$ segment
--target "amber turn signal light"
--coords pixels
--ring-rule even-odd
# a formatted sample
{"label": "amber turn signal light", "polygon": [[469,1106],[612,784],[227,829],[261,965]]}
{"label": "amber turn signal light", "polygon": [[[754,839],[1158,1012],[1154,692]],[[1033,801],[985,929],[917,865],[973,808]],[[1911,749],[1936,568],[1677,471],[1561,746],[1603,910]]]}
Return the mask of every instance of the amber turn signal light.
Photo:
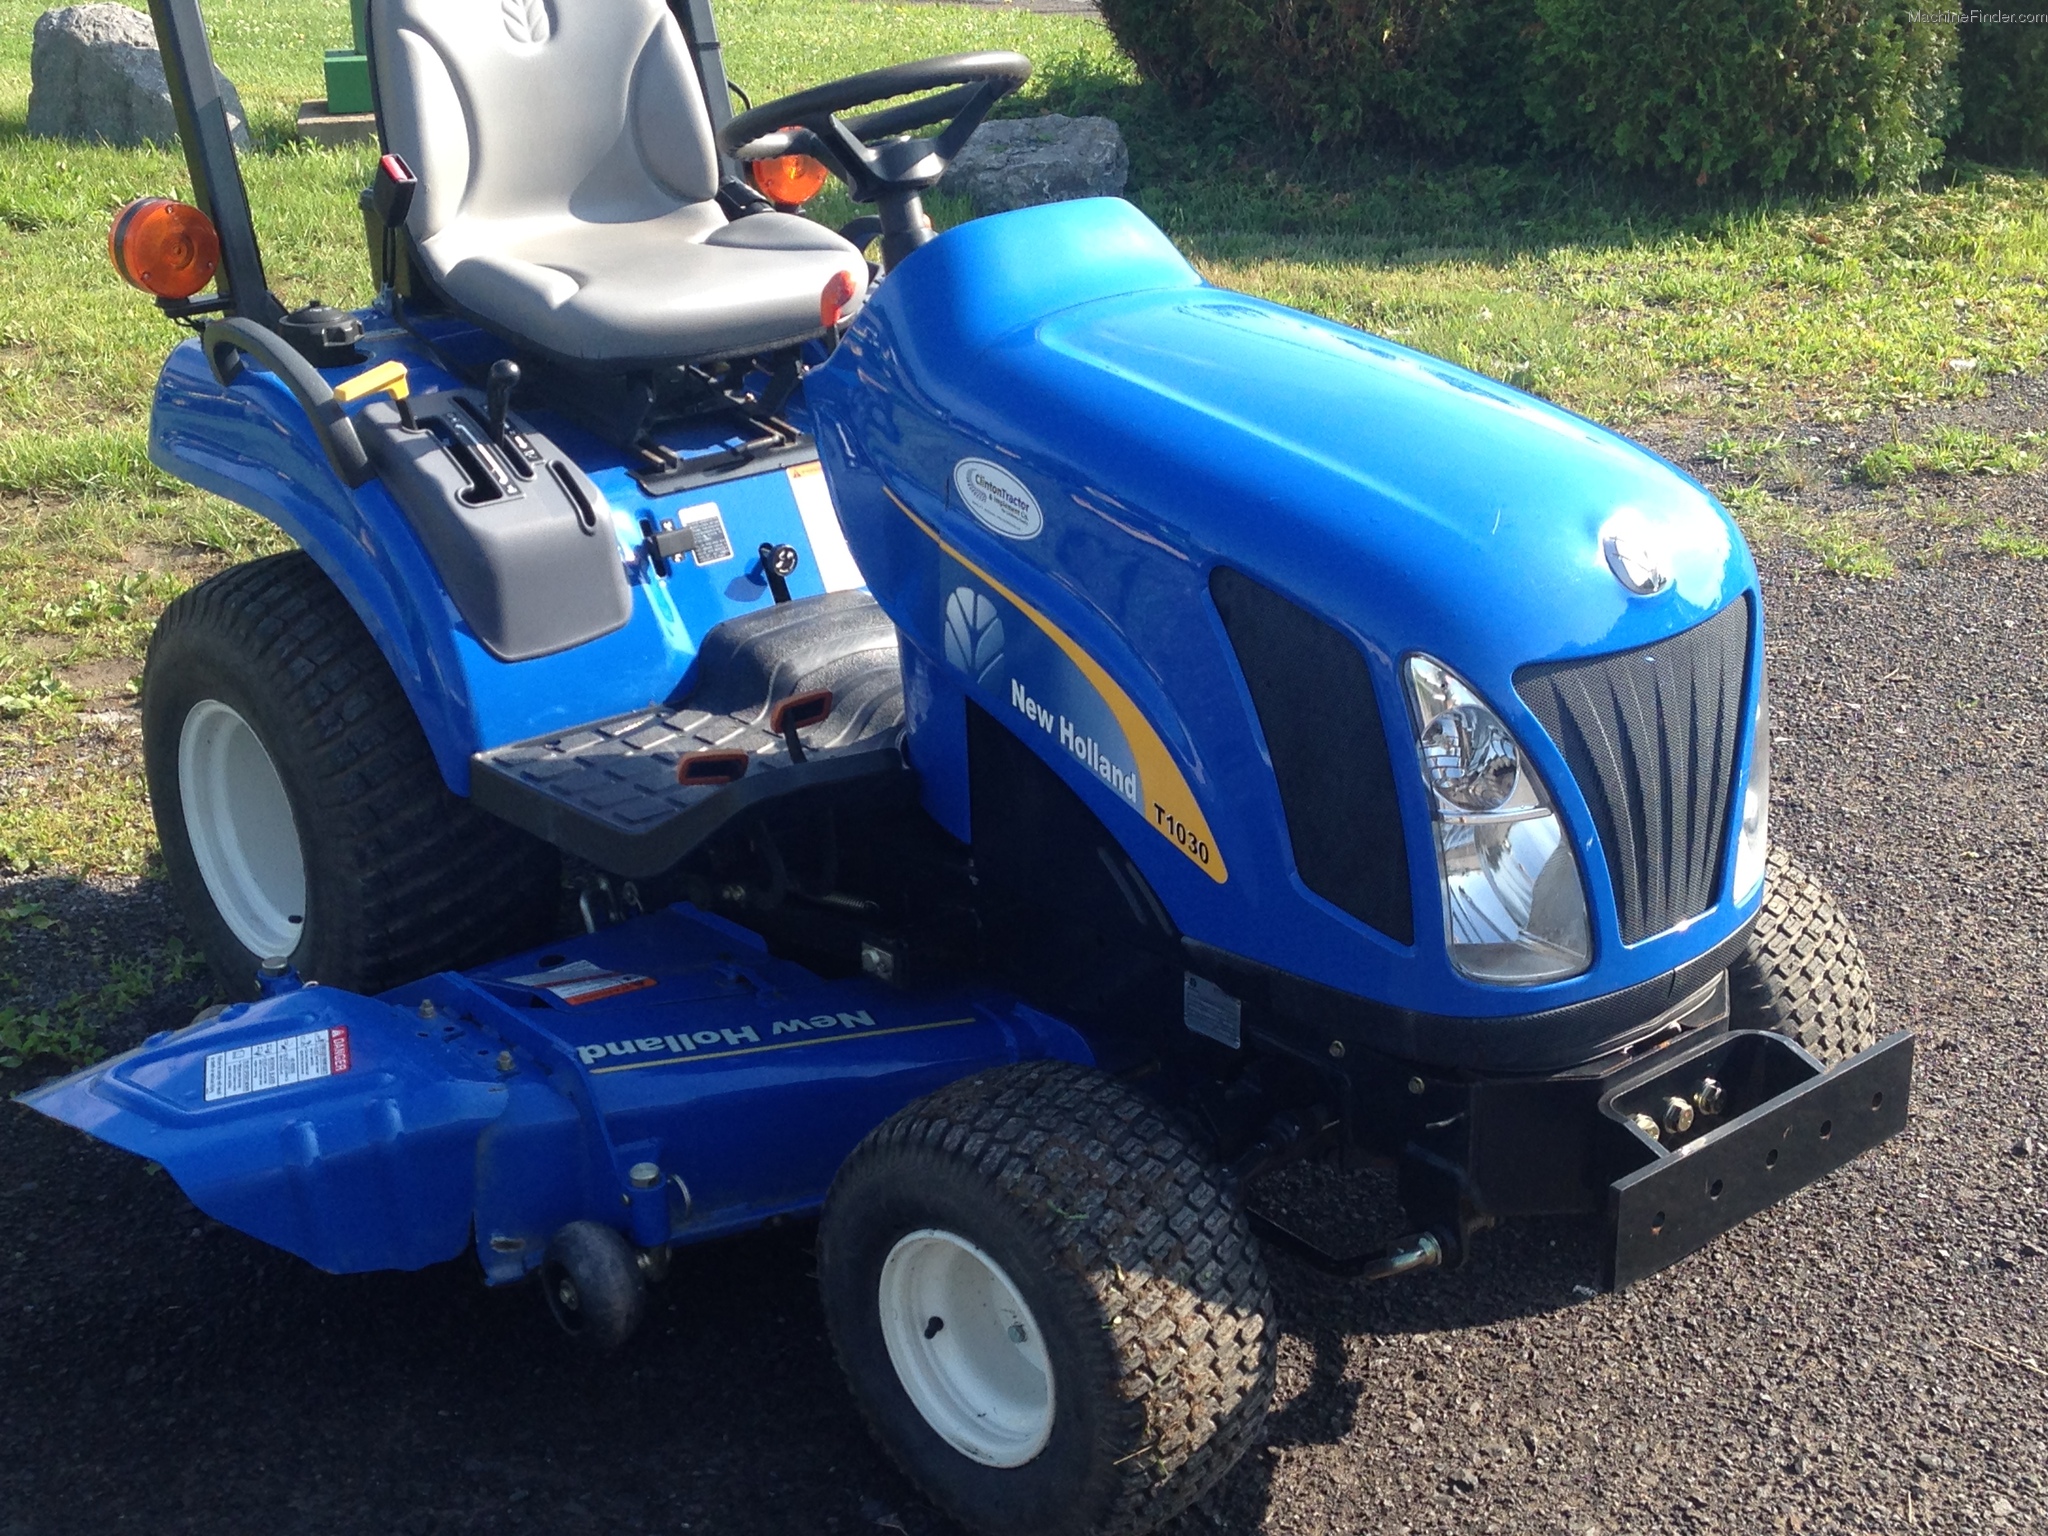
{"label": "amber turn signal light", "polygon": [[119,211],[109,232],[109,256],[117,272],[126,282],[160,299],[179,300],[194,296],[212,282],[220,264],[219,238],[208,216],[196,207],[160,196],[133,200]]}
{"label": "amber turn signal light", "polygon": [[824,164],[809,155],[793,154],[748,162],[751,176],[757,188],[773,203],[784,210],[798,207],[818,194],[830,178],[830,172]]}

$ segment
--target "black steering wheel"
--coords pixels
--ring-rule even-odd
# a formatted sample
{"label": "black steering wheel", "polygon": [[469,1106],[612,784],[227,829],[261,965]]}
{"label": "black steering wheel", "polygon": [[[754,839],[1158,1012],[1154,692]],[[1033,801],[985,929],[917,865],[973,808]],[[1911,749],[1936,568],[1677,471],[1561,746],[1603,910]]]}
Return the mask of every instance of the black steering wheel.
{"label": "black steering wheel", "polygon": [[[920,194],[934,185],[996,104],[1030,78],[1030,60],[1010,51],[985,51],[948,55],[867,72],[790,95],[735,116],[717,133],[720,149],[745,161],[805,153],[823,162],[846,183],[853,201],[876,204],[881,229],[883,266],[889,267],[934,236]],[[878,112],[843,118],[839,114],[906,95],[934,91],[941,93]],[[910,137],[910,130],[944,124],[936,136]]]}

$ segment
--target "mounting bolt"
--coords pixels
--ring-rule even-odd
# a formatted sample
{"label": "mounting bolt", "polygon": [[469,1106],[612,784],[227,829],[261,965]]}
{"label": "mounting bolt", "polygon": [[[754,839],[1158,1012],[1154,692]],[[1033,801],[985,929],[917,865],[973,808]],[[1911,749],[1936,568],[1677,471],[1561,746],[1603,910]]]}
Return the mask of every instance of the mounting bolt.
{"label": "mounting bolt", "polygon": [[1331,1040],[1328,1046],[1328,1054],[1333,1058],[1342,1058],[1345,1054],[1345,1046],[1341,1040]]}
{"label": "mounting bolt", "polygon": [[646,1190],[653,1189],[661,1183],[662,1177],[660,1167],[652,1162],[642,1162],[632,1165],[628,1172],[629,1182],[635,1190]]}
{"label": "mounting bolt", "polygon": [[1693,1105],[1684,1099],[1673,1096],[1666,1099],[1661,1107],[1661,1126],[1666,1133],[1674,1135],[1682,1134],[1690,1130],[1694,1122],[1695,1112]]}
{"label": "mounting bolt", "polygon": [[1641,1132],[1655,1140],[1661,1140],[1661,1132],[1656,1120],[1646,1113],[1638,1113],[1632,1117],[1632,1122]]}
{"label": "mounting bolt", "polygon": [[420,1001],[417,1010],[417,1016],[425,1021],[436,1017],[436,1008],[434,1002],[428,998]]}
{"label": "mounting bolt", "polygon": [[515,1067],[514,1055],[508,1050],[501,1050],[497,1057],[496,1063],[497,1069],[500,1073],[511,1073]]}
{"label": "mounting bolt", "polygon": [[1421,1096],[1426,1090],[1426,1084],[1420,1076],[1412,1076],[1407,1083],[1407,1092],[1413,1096]]}
{"label": "mounting bolt", "polygon": [[1692,1096],[1693,1104],[1701,1115],[1712,1117],[1720,1115],[1726,1107],[1726,1091],[1714,1078],[1708,1077],[1703,1080]]}

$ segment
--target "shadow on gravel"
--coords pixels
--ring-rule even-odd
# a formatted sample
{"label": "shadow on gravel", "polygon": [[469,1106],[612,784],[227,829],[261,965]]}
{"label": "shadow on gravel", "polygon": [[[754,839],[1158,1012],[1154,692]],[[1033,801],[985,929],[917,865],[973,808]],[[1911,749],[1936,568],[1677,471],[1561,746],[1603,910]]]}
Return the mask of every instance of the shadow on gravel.
{"label": "shadow on gravel", "polygon": [[159,881],[140,879],[82,881],[66,877],[0,877],[0,1096],[8,1096],[104,1055],[127,1049],[154,1031],[181,1026],[213,996],[213,984]]}
{"label": "shadow on gravel", "polygon": [[[1223,1484],[1167,1531],[1177,1536],[1212,1530],[1246,1531],[1260,1528],[1268,1511],[1292,1496],[1276,1486],[1276,1451],[1338,1443],[1355,1429],[1368,1386],[1357,1374],[1355,1341],[1362,1337],[1428,1336],[1488,1327],[1570,1308],[1587,1300],[1599,1282],[1598,1226],[1589,1220],[1519,1220],[1476,1235],[1468,1265],[1375,1284],[1330,1278],[1284,1255],[1267,1252],[1280,1311],[1283,1357],[1297,1357],[1292,1373],[1283,1366],[1282,1387],[1261,1452],[1253,1452]],[[1261,1202],[1333,1251],[1357,1251],[1407,1230],[1390,1173],[1312,1167],[1290,1170],[1261,1186]],[[1402,1360],[1372,1366],[1428,1374],[1431,1367]],[[1305,1382],[1298,1356],[1307,1355]]]}

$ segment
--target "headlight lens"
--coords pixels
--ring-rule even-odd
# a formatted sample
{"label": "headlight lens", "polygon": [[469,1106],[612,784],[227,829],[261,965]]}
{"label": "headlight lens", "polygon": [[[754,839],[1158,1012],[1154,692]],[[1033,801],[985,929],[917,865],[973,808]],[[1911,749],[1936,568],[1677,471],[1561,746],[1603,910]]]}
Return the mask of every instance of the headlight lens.
{"label": "headlight lens", "polygon": [[1465,682],[1435,659],[1418,655],[1407,662],[1406,677],[1414,707],[1418,756],[1431,796],[1450,962],[1460,973],[1478,981],[1525,986],[1578,975],[1591,963],[1590,933],[1583,883],[1546,789],[1505,725]]}
{"label": "headlight lens", "polygon": [[1761,674],[1752,729],[1752,753],[1747,777],[1734,877],[1736,903],[1746,903],[1759,889],[1764,879],[1768,844],[1768,818],[1770,763],[1770,724],[1767,681]]}

